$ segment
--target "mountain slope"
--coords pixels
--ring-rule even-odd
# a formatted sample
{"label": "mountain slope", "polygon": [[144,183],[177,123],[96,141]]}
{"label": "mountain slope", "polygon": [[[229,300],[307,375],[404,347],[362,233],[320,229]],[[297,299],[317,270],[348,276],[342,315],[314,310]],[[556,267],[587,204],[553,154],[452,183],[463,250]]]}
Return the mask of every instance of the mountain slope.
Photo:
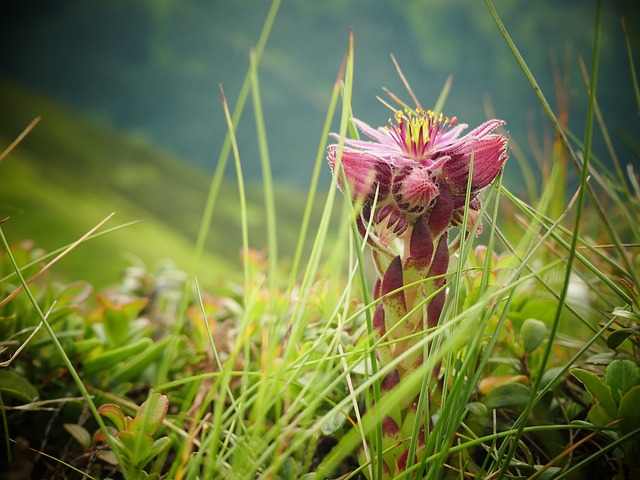
{"label": "mountain slope", "polygon": [[[82,246],[57,268],[66,277],[89,280],[98,285],[113,282],[126,263],[125,254],[132,254],[151,264],[159,259],[170,258],[183,268],[189,267],[211,175],[148,145],[143,140],[123,136],[82,120],[66,109],[44,98],[22,90],[5,81],[0,81],[0,104],[4,105],[0,119],[0,148],[4,149],[34,117],[41,116],[40,123],[0,165],[0,218],[11,217],[2,227],[10,241],[33,239],[37,245],[49,250],[71,243],[111,212],[117,212],[107,227],[139,219],[140,223],[102,237]],[[241,243],[237,194],[232,186],[225,183],[221,190],[200,275],[210,278],[240,272],[238,266]],[[303,194],[279,188],[279,238],[282,252],[291,251],[297,236],[297,226],[304,203]],[[252,246],[258,248],[265,246],[264,216],[259,189],[248,189]]]}

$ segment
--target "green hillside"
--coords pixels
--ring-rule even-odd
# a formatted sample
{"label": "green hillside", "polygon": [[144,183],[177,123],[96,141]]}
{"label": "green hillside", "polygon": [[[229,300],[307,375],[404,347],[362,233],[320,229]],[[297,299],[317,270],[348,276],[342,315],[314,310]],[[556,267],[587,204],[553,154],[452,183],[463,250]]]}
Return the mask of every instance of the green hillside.
{"label": "green hillside", "polygon": [[[135,255],[150,265],[161,259],[171,259],[184,269],[189,266],[211,177],[210,173],[197,170],[188,163],[150,146],[142,140],[124,136],[83,120],[61,106],[3,81],[0,85],[0,148],[4,149],[36,115],[41,117],[40,123],[0,165],[0,218],[11,217],[2,227],[10,241],[30,239],[49,251],[74,241],[111,212],[117,212],[107,227],[137,220],[141,222],[91,241],[82,246],[55,268],[68,279],[86,279],[99,286],[113,282],[130,261],[126,256]],[[204,282],[239,272],[239,254],[241,243],[237,193],[232,184],[224,184],[219,197],[207,247],[207,254],[199,273]],[[278,188],[278,226],[281,252],[293,251],[304,202],[302,193]],[[260,249],[267,243],[260,189],[248,188],[251,246]],[[218,152],[212,152],[212,160]]]}

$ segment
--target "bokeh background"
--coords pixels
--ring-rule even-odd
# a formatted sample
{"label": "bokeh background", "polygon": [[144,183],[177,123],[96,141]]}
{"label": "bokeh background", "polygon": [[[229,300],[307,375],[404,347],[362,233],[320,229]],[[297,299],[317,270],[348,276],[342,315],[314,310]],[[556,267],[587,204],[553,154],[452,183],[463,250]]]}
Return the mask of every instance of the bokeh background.
{"label": "bokeh background", "polygon": [[[223,85],[232,108],[248,68],[250,49],[255,46],[272,2],[264,0],[221,1],[121,0],[108,1],[62,0],[54,2],[26,1],[3,6],[0,59],[0,146],[6,147],[35,115],[43,116],[39,126],[0,167],[0,217],[13,216],[6,227],[15,237],[36,237],[47,249],[62,244],[100,215],[89,207],[95,200],[106,211],[125,212],[122,218],[142,218],[147,224],[119,243],[144,258],[151,245],[160,245],[152,257],[176,255],[193,243],[205,195],[226,131],[218,86]],[[390,57],[393,53],[423,106],[433,106],[449,75],[454,81],[443,113],[473,126],[487,119],[488,109],[507,122],[509,134],[532,163],[552,131],[535,95],[507,47],[484,2],[478,0],[322,1],[282,0],[259,70],[260,82],[274,177],[285,207],[296,209],[309,182],[332,87],[347,47],[350,27],[355,35],[354,115],[373,125],[385,125],[390,113],[376,98],[385,87],[409,101]],[[584,0],[494,0],[495,7],[550,102],[556,106],[559,83],[569,112],[568,127],[580,137],[584,131],[587,93],[579,66],[581,56],[590,68],[597,2]],[[624,16],[636,57],[640,51],[640,14],[637,0],[604,1],[598,100],[624,162],[638,162],[628,147],[638,132],[638,115],[621,21]],[[249,182],[259,182],[261,169],[250,101],[237,133],[244,172]],[[516,191],[522,186],[520,167],[512,161],[506,171],[506,183]],[[283,211],[282,236],[295,235],[297,211]],[[233,232],[211,241],[212,251],[225,251],[240,238]],[[221,202],[219,216],[230,225],[236,220],[238,204]],[[135,246],[142,230],[157,225],[139,254]],[[252,217],[259,227],[262,214],[256,209]],[[330,177],[326,167],[321,180],[327,185]],[[596,137],[596,152],[602,152],[602,141]],[[74,207],[54,206],[63,199]],[[83,259],[70,266],[83,270]],[[231,165],[227,177],[234,182]],[[115,255],[115,247],[103,255]]]}

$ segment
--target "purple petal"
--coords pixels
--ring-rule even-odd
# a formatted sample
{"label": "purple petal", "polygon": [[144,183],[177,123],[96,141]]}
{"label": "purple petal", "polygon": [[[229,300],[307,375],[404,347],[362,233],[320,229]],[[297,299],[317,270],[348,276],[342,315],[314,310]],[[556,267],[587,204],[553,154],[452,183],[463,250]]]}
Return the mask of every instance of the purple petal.
{"label": "purple petal", "polygon": [[383,420],[381,425],[383,437],[389,438],[390,437],[394,438],[398,437],[400,433],[400,429],[398,425],[394,419],[387,415]]}
{"label": "purple petal", "polygon": [[375,129],[364,122],[354,118],[350,120],[355,124],[357,128],[369,137],[379,143],[388,145],[392,145],[396,146],[396,143],[386,130],[382,129]]}
{"label": "purple petal", "polygon": [[[445,232],[440,238],[431,266],[429,270],[428,277],[434,277],[443,275],[447,273],[449,264],[448,236]],[[441,290],[432,299],[427,307],[427,326],[430,328],[435,327],[439,321],[446,297],[446,290]],[[446,282],[445,277],[434,279],[433,283],[436,289],[441,288]]]}
{"label": "purple petal", "polygon": [[[369,195],[375,195],[376,183],[376,178],[380,170],[378,164],[385,162],[370,154],[345,147],[342,154],[342,165],[353,199],[362,200]],[[327,159],[333,174],[337,176],[337,182],[340,189],[344,191],[343,179],[341,173],[335,171],[338,149],[337,145],[329,145],[328,150]]]}
{"label": "purple petal", "polygon": [[[382,301],[385,302],[392,299],[400,304],[405,310],[404,314],[406,314],[406,306],[404,300],[404,294],[402,290],[400,290],[403,286],[403,279],[402,262],[400,256],[396,256],[389,265],[383,277],[380,292],[384,296],[388,296]],[[399,291],[392,294],[390,294],[398,289]]]}
{"label": "purple petal", "polygon": [[[428,275],[429,277],[433,277],[443,275],[447,273],[449,264],[449,251],[447,243],[448,241],[448,236],[446,232],[440,237]],[[443,285],[446,281],[444,277],[434,280],[437,288]]]}
{"label": "purple petal", "polygon": [[429,217],[428,224],[433,236],[437,237],[441,234],[448,228],[451,221],[453,210],[453,198],[449,187],[447,183],[443,181],[440,184],[440,193],[436,199],[435,203],[431,210]]}
{"label": "purple petal", "polygon": [[392,261],[383,276],[380,292],[384,297],[382,301],[384,305],[386,326],[388,330],[407,315],[407,309],[404,291],[400,290],[403,286],[403,271],[401,257],[397,256]]}
{"label": "purple petal", "polygon": [[481,137],[489,134],[498,127],[507,124],[504,121],[496,119],[491,119],[477,127],[466,135],[472,137]]}
{"label": "purple petal", "polygon": [[452,156],[451,160],[444,164],[442,170],[444,176],[455,193],[462,193],[466,191],[472,154],[474,162],[472,184],[472,192],[476,192],[486,187],[495,179],[507,158],[506,153],[506,138],[498,135],[490,135],[482,139],[469,143],[462,149]]}
{"label": "purple petal", "polygon": [[432,328],[438,325],[442,311],[446,298],[446,293],[444,289],[436,294],[434,298],[432,298],[427,308],[427,327]]}
{"label": "purple petal", "polygon": [[409,249],[410,255],[414,262],[415,267],[420,268],[425,268],[430,265],[434,248],[433,239],[429,228],[423,216],[419,217],[414,226],[410,239]]}
{"label": "purple petal", "polygon": [[395,369],[386,375],[382,382],[380,386],[383,392],[387,392],[389,391],[400,383],[400,376],[397,370]]}

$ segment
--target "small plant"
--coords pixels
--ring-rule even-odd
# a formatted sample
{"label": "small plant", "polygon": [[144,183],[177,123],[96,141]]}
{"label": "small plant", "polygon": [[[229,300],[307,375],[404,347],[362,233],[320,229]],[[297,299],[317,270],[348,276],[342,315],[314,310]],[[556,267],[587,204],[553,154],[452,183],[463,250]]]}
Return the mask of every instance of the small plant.
{"label": "small plant", "polygon": [[574,369],[570,372],[585,386],[587,392],[591,395],[593,403],[588,412],[588,419],[595,426],[602,429],[602,435],[609,436],[611,441],[621,444],[625,460],[628,464],[630,472],[640,472],[640,426],[640,371],[637,361],[626,358],[613,360],[605,369],[603,378],[590,371],[582,369]]}
{"label": "small plant", "polygon": [[[164,458],[162,454],[171,445],[171,439],[167,436],[163,436],[154,440],[154,435],[165,419],[168,409],[169,403],[166,396],[158,393],[152,393],[147,400],[137,410],[133,418],[125,415],[121,407],[115,404],[102,404],[98,410],[101,415],[110,420],[115,428],[115,436],[117,440],[115,444],[122,469],[126,472],[131,480],[148,479],[161,479],[160,474],[156,472],[150,474],[145,471],[147,464],[154,459],[158,460],[155,469],[160,470]],[[96,434],[98,443],[103,436],[102,431]]]}
{"label": "small plant", "polygon": [[[450,256],[457,251],[464,237],[449,241],[451,228],[459,227],[461,237],[482,232],[479,218],[481,210],[480,192],[496,178],[507,158],[505,137],[491,132],[505,123],[499,120],[490,120],[459,139],[465,125],[430,110],[424,111],[419,105],[414,109],[397,110],[394,123],[386,129],[375,129],[356,119],[351,121],[373,141],[345,139],[344,146],[337,144],[328,146],[328,160],[340,187],[356,204],[356,223],[360,234],[371,248],[378,277],[374,287],[373,298],[378,301],[373,318],[373,328],[378,345],[375,350],[381,369],[392,367],[381,384],[382,390],[388,392],[424,363],[426,355],[432,355],[437,345],[433,343],[418,349],[426,337],[438,327],[445,302]],[[368,461],[377,464],[376,456],[384,455],[383,478],[392,478],[419,461],[430,429],[419,420],[425,404],[416,393],[403,399],[393,415],[384,417],[382,428],[383,437],[387,439]],[[439,368],[436,364],[432,374],[435,382],[438,378]],[[402,439],[412,438],[410,446]]]}

